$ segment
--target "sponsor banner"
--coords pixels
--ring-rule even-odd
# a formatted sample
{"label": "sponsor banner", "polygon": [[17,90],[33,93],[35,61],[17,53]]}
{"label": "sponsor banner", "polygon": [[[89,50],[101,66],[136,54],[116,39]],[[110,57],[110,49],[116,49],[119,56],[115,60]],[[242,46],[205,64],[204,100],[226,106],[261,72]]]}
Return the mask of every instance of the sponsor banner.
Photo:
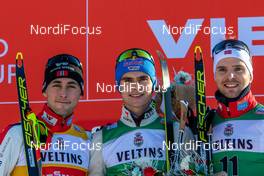
{"label": "sponsor banner", "polygon": [[[264,120],[232,120],[234,121],[229,121],[222,123],[221,123],[213,128],[213,143],[217,146],[218,150],[213,150],[213,152],[219,152],[228,150],[231,151],[240,151],[257,152],[261,152],[264,150],[263,143],[264,134],[261,132],[264,126]],[[250,126],[247,124],[251,124]],[[243,131],[243,133],[240,132]]]}
{"label": "sponsor banner", "polygon": [[[144,161],[144,158],[150,158],[153,160],[165,160],[165,149],[163,145],[163,141],[165,140],[164,133],[164,131],[160,130],[142,129],[140,130],[135,130],[127,133],[123,135],[117,139],[110,141],[105,144],[103,144],[103,155],[105,159],[105,162],[108,167],[111,167],[116,165],[134,161],[139,159],[143,161]],[[156,141],[153,141],[153,136],[155,136]],[[123,140],[124,141],[125,139],[126,143],[124,144]]]}

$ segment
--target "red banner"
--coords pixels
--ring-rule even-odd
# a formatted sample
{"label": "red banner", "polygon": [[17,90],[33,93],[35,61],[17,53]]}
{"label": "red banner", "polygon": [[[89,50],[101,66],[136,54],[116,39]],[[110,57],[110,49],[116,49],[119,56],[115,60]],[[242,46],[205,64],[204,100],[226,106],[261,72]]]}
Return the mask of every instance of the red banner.
{"label": "red banner", "polygon": [[111,1],[102,0],[70,1],[37,1],[30,0],[26,3],[21,1],[5,1],[0,8],[1,23],[0,34],[0,105],[1,120],[0,129],[11,123],[19,121],[19,116],[15,78],[15,56],[18,51],[23,52],[30,99],[32,108],[36,112],[40,111],[45,100],[41,92],[42,83],[44,75],[44,65],[51,56],[61,53],[68,53],[76,56],[81,59],[84,67],[85,93],[75,112],[75,122],[89,129],[94,126],[112,122],[119,118],[122,104],[121,98],[114,87],[115,60],[119,53],[126,49],[136,47],[148,50],[154,56],[159,79],[161,75],[156,53],[157,49],[163,52],[168,60],[171,76],[173,78],[173,67],[176,71],[183,70],[189,72],[193,75],[194,70],[193,55],[194,45],[201,45],[204,54],[207,86],[208,103],[215,106],[215,101],[213,97],[216,87],[213,79],[211,50],[215,43],[226,37],[231,37],[245,41],[249,46],[253,54],[254,74],[253,91],[259,102],[264,103],[264,93],[261,69],[264,65],[264,25],[263,2],[259,0],[253,0],[249,2],[238,3],[234,1],[177,1],[145,0],[125,1],[121,0]]}

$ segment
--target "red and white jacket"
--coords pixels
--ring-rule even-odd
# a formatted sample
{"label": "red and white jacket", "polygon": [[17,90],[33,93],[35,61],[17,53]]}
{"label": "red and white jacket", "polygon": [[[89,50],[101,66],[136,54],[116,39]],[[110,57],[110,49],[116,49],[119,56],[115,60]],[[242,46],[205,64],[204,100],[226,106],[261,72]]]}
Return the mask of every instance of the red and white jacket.
{"label": "red and white jacket", "polygon": [[[46,105],[45,105],[41,113],[37,115],[38,119],[44,122],[48,128],[48,135],[46,144],[41,146],[42,173],[43,176],[88,176],[89,154],[89,150],[91,149],[90,142],[88,135],[85,130],[76,125],[72,124],[73,115],[64,118],[56,114]],[[26,163],[21,125],[19,124],[8,126],[0,136],[0,176],[27,176],[28,174]]]}

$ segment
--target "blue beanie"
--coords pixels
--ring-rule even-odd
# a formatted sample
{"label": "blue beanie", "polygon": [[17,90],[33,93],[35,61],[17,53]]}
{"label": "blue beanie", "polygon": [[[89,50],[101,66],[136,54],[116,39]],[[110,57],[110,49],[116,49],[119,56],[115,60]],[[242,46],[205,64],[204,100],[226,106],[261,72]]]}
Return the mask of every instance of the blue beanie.
{"label": "blue beanie", "polygon": [[[157,83],[156,73],[155,68],[154,61],[140,56],[141,55],[136,55],[136,57],[130,58],[128,58],[120,62],[117,61],[116,65],[115,78],[117,85],[120,86],[120,82],[122,77],[125,73],[132,72],[142,72],[148,74],[153,84],[153,91]],[[132,52],[137,52],[138,49],[147,53],[149,53],[144,50],[135,48],[136,49],[128,49]],[[129,51],[127,50],[122,53]],[[150,54],[148,55],[151,57],[152,57]]]}

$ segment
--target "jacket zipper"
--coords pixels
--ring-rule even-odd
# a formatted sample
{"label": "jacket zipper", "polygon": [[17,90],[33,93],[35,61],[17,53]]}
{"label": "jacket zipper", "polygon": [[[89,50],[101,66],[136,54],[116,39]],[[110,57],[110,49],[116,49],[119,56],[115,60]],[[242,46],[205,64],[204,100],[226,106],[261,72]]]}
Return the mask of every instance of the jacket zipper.
{"label": "jacket zipper", "polygon": [[230,110],[228,106],[227,108],[227,112],[229,117],[231,116]]}

